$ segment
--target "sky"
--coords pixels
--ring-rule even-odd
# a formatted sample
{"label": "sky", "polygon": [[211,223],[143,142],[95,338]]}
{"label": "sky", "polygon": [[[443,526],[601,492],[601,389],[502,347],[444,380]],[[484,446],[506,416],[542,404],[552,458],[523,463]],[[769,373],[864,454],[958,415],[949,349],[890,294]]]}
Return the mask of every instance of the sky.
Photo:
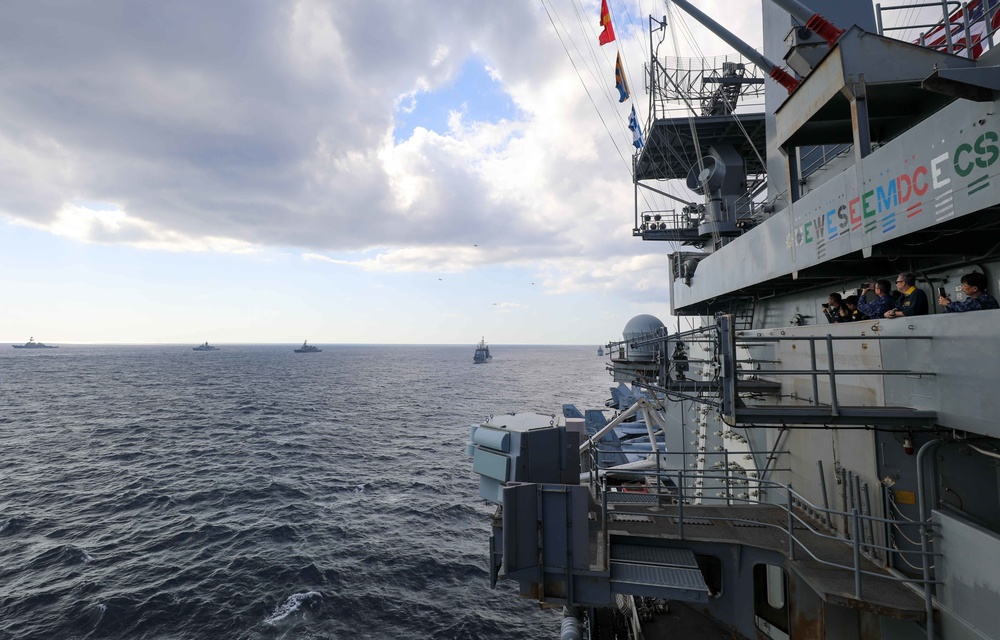
{"label": "sky", "polygon": [[[648,312],[669,323],[667,245],[633,238],[632,138],[626,123],[633,104],[645,126],[649,106],[642,75],[649,48],[647,17],[668,12],[661,0],[609,0],[618,40],[599,47],[599,0],[392,0],[99,0],[17,0],[4,4],[0,42],[0,340],[21,344],[31,337],[49,343],[332,343],[475,344],[483,336],[491,344],[602,344],[618,338],[630,317]],[[698,7],[759,47],[760,1],[701,0]],[[674,9],[674,29],[687,25],[693,36],[669,45],[679,54],[726,54],[730,49]],[[633,99],[619,104],[613,67],[619,51],[625,64]]]}

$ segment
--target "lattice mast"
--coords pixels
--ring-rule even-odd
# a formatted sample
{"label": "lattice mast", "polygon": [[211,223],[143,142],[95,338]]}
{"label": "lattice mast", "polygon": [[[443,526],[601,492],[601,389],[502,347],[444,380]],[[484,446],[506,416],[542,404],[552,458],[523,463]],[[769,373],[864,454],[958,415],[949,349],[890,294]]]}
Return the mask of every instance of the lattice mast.
{"label": "lattice mast", "polygon": [[[734,113],[741,101],[761,97],[764,92],[764,76],[759,68],[741,55],[732,55],[709,57],[685,57],[659,56],[659,50],[665,39],[667,22],[650,17],[650,60],[646,69],[647,89],[650,96],[650,111],[653,119],[668,117],[677,105],[685,105],[693,115],[721,115]],[[654,34],[659,34],[659,41],[654,41]]]}

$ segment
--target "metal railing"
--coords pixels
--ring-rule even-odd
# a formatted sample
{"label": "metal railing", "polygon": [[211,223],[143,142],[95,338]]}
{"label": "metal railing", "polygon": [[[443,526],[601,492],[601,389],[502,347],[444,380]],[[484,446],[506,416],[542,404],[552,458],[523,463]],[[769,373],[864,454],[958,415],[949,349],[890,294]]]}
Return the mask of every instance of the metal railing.
{"label": "metal railing", "polygon": [[[681,466],[687,467],[691,458],[700,465],[699,458],[712,458],[721,459],[711,467],[721,473],[726,469],[726,475],[713,476],[714,479],[720,479],[719,486],[748,485],[746,499],[727,490],[727,494],[705,497],[700,492],[689,494],[689,498],[704,500],[750,499],[757,496],[760,490],[754,491],[749,488],[749,484],[768,473],[777,472],[789,472],[788,468],[771,467],[769,463],[780,455],[786,455],[790,452],[786,450],[773,450],[737,452],[728,450],[718,451],[667,451],[662,449],[662,442],[657,442],[655,466],[650,469],[652,477],[659,477],[677,465],[667,465],[666,460],[671,456],[681,457]],[[592,492],[596,495],[601,491],[600,481],[607,475],[634,475],[643,480],[646,476],[642,470],[617,470],[613,468],[599,468],[598,463],[599,454],[616,453],[653,454],[654,450],[646,441],[636,445],[622,443],[619,448],[602,447],[598,442],[590,445],[590,456],[582,466],[590,471],[588,478]],[[751,469],[732,460],[738,457],[745,459],[748,455],[754,463]],[[762,457],[766,464],[762,467],[756,464]],[[743,476],[736,468],[748,472]]]}
{"label": "metal railing", "polygon": [[[649,60],[645,70],[646,82],[651,98],[653,119],[668,117],[669,105],[684,104],[690,112],[706,115],[723,113],[731,113],[747,99],[763,95],[765,82],[764,75],[758,67],[740,55],[683,58],[658,56],[655,48],[651,48]],[[651,25],[660,24],[654,20]]]}
{"label": "metal railing", "polygon": [[[699,509],[691,516],[690,495],[685,493],[686,479],[723,479],[725,474],[681,470],[629,471],[638,478],[653,479],[657,488],[655,493],[659,506],[676,506],[676,512],[628,511],[616,505],[615,513],[648,517],[677,519],[679,539],[685,540],[685,524],[702,524],[706,521],[740,523],[777,529],[787,535],[787,557],[794,562],[801,551],[811,560],[825,566],[851,572],[854,576],[855,598],[862,599],[864,595],[862,577],[867,576],[889,581],[915,585],[929,595],[934,585],[941,583],[932,577],[932,557],[941,556],[940,552],[895,549],[868,539],[862,534],[866,527],[913,527],[924,540],[938,523],[901,520],[860,513],[857,508],[846,511],[817,506],[793,489],[792,485],[764,479],[752,479],[751,484],[774,493],[779,500],[772,502],[762,502],[731,497],[727,500],[761,506],[770,506],[784,512],[783,524],[757,518],[735,515],[731,517],[712,516]],[[863,568],[862,557],[877,565],[882,561],[876,556],[877,551],[915,556],[927,577],[911,577],[884,567],[885,572],[875,572]],[[812,548],[806,537],[837,541],[851,547],[851,564],[824,559],[822,551]],[[830,521],[836,518],[846,518],[851,532],[849,537],[841,536],[834,530],[819,530],[803,513],[822,514]],[[607,494],[609,488],[606,482],[600,482],[602,530],[606,533],[609,514]],[[677,491],[663,492],[664,480],[674,481]],[[610,542],[605,534],[605,563],[610,556]],[[738,514],[741,506],[732,504],[733,514]]]}
{"label": "metal railing", "polygon": [[[737,330],[733,315],[720,315],[716,324],[680,333],[669,334],[664,330],[633,336],[627,340],[608,344],[612,371],[634,369],[648,375],[655,371],[657,382],[648,378],[629,380],[637,386],[658,393],[670,393],[711,406],[722,408],[724,415],[734,415],[741,380],[777,378],[784,376],[808,376],[811,381],[812,395],[808,404],[817,407],[829,405],[831,417],[841,416],[837,377],[850,376],[935,376],[936,372],[905,369],[888,369],[875,367],[868,369],[837,368],[833,345],[853,341],[878,342],[889,340],[933,340],[933,336],[886,336],[877,334],[860,336],[804,335],[782,330],[779,335],[767,335],[767,330]],[[711,362],[721,365],[721,379],[704,380],[693,376],[690,380],[719,386],[710,388],[711,395],[691,396],[666,388],[665,380],[678,363],[689,364]],[[753,358],[748,360],[737,358],[737,349],[782,342],[808,342],[810,369],[782,368],[780,360]],[[707,345],[708,359],[689,358],[679,361],[668,356],[670,343],[698,344]],[[829,388],[829,403],[820,402],[820,379],[827,381]],[[826,364],[820,368],[817,350],[819,342],[825,344]],[[745,364],[757,365],[753,370],[740,368]],[[873,412],[871,417],[876,420],[879,416]]]}
{"label": "metal railing", "polygon": [[830,162],[845,155],[853,148],[853,144],[848,144],[824,145],[802,148],[800,152],[801,154],[799,161],[800,169],[800,180],[805,180],[812,174],[822,169]]}
{"label": "metal railing", "polygon": [[[758,331],[758,336],[750,337],[743,335],[736,338],[737,344],[761,343],[789,341],[808,341],[811,369],[760,369],[753,372],[762,376],[807,375],[811,378],[813,396],[810,403],[814,406],[820,406],[819,395],[819,377],[827,377],[829,382],[831,415],[838,417],[840,405],[837,391],[837,375],[874,375],[878,376],[895,375],[934,376],[936,372],[922,371],[915,371],[907,369],[836,369],[833,342],[856,341],[906,340],[932,340],[933,336],[834,336],[830,334],[823,336],[764,336]],[[816,343],[823,341],[826,347],[827,365],[825,369],[818,369]],[[748,332],[738,332],[744,334]]]}
{"label": "metal railing", "polygon": [[637,218],[634,235],[647,231],[687,229],[697,228],[701,213],[693,215],[684,209],[667,209],[665,210],[651,210],[643,211]]}
{"label": "metal railing", "polygon": [[[973,24],[970,24],[970,5],[975,6],[977,2],[959,2],[952,0],[937,0],[932,2],[912,3],[890,6],[875,5],[877,30],[880,35],[891,37],[948,53],[964,52],[967,57],[976,59],[983,51],[994,47],[994,35],[998,29],[992,26],[1000,8],[985,0],[977,0],[985,3],[981,16],[974,24],[983,23],[985,28],[980,34],[973,31]],[[929,22],[886,25],[886,18],[896,16],[898,12],[905,11],[907,16],[913,16],[919,9],[934,9],[934,16],[942,16]],[[927,34],[939,30],[944,40],[938,44],[927,44]],[[950,18],[961,12],[961,18],[954,21]],[[975,52],[979,47],[979,55]]]}

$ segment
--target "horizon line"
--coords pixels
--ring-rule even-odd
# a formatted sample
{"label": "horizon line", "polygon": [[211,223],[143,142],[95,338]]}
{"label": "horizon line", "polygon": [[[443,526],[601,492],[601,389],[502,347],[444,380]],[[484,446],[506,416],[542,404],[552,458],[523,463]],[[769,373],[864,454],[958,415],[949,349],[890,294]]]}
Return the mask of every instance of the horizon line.
{"label": "horizon line", "polygon": [[[50,346],[185,346],[198,346],[205,343],[177,342],[78,342],[66,341],[45,343]],[[479,344],[474,342],[464,343],[431,343],[409,342],[324,342],[320,341],[309,344],[335,346],[466,346]],[[264,346],[272,345],[277,346],[295,345],[300,343],[296,342],[210,342],[210,346],[243,346],[247,345]],[[490,346],[594,346],[590,343],[490,343]],[[0,345],[7,342],[14,346],[22,346],[11,341],[0,341]],[[606,343],[593,343],[599,346],[606,346]]]}

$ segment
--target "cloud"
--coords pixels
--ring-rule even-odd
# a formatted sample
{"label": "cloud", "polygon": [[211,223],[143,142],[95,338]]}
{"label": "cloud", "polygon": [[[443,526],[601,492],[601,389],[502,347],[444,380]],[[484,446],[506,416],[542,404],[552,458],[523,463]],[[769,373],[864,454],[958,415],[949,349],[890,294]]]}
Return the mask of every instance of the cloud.
{"label": "cloud", "polygon": [[[627,109],[604,99],[600,63],[574,70],[539,3],[527,0],[498,3],[400,3],[381,0],[347,3],[330,0],[183,0],[93,4],[36,0],[6,6],[0,36],[5,71],[0,76],[0,210],[8,219],[82,241],[124,244],[158,250],[241,252],[265,248],[298,248],[305,260],[350,264],[365,271],[463,271],[489,265],[533,265],[553,292],[630,287],[660,295],[664,260],[648,261],[636,256],[663,252],[661,245],[646,246],[631,237],[630,135],[624,128]],[[478,60],[516,110],[517,118],[481,122],[458,101],[450,111],[447,132],[416,128],[406,139],[395,140],[396,117],[412,112],[426,95],[449,85],[469,60]],[[593,47],[593,34],[575,21],[570,7],[549,3],[568,21],[576,46]],[[637,79],[647,41],[623,41]],[[117,203],[112,211],[92,210],[79,201]],[[584,4],[596,16],[598,3]]]}
{"label": "cloud", "polygon": [[[77,204],[70,204],[60,208],[51,222],[42,227],[55,235],[86,243],[111,244],[124,244],[142,249],[179,252],[253,253],[259,250],[256,246],[246,242],[229,238],[209,236],[191,237],[162,227],[154,223],[133,217],[121,209],[110,207],[94,208]],[[38,224],[31,221],[16,221],[17,224],[39,228]]]}
{"label": "cloud", "polygon": [[434,247],[403,247],[405,248],[376,250],[357,257],[349,257],[353,254],[345,254],[346,257],[338,258],[316,253],[302,253],[302,260],[357,267],[361,270],[371,272],[426,272],[457,273],[492,263],[473,249]]}
{"label": "cloud", "polygon": [[499,303],[494,303],[494,312],[499,313],[509,313],[518,310],[527,308],[526,305],[521,304],[512,302],[503,302]]}

